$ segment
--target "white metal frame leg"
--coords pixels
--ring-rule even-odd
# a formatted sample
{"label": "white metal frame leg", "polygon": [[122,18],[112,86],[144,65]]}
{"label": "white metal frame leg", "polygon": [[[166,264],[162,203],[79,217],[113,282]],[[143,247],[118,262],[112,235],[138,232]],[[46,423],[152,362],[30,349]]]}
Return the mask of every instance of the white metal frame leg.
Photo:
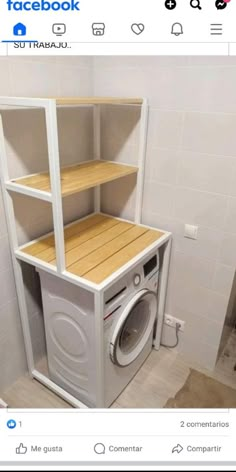
{"label": "white metal frame leg", "polygon": [[136,191],[136,195],[135,218],[135,223],[137,224],[141,223],[142,213],[143,196],[143,192],[145,172],[145,163],[146,153],[147,139],[148,117],[148,111],[149,111],[147,99],[144,99],[141,109],[140,126],[140,137],[139,148],[138,169],[139,167],[138,173]]}
{"label": "white metal frame leg", "polygon": [[[101,113],[100,106],[98,105],[94,105],[93,114],[94,136],[94,160],[100,160],[101,158]],[[98,214],[101,210],[101,187],[100,185],[94,188],[94,211]]]}
{"label": "white metal frame leg", "polygon": [[56,106],[55,101],[50,101],[45,107],[45,113],[48,147],[49,170],[51,187],[53,220],[54,226],[55,243],[57,267],[57,272],[62,273],[65,269],[65,249],[64,234],[63,215],[61,191],[60,172],[60,165],[58,143],[57,121]]}
{"label": "white metal frame leg", "polygon": [[171,245],[172,243],[171,236],[165,245],[164,250],[161,273],[160,275],[158,293],[159,293],[158,298],[157,320],[157,324],[155,336],[154,341],[154,348],[159,351],[161,341],[161,337],[165,312],[165,308],[167,289],[169,270],[171,250]]}
{"label": "white metal frame leg", "polygon": [[95,328],[96,350],[95,349],[96,355],[96,408],[104,408],[105,397],[104,360],[104,329],[103,322],[104,324],[103,317],[103,302],[104,292],[102,291],[100,292],[95,292],[94,297]]}

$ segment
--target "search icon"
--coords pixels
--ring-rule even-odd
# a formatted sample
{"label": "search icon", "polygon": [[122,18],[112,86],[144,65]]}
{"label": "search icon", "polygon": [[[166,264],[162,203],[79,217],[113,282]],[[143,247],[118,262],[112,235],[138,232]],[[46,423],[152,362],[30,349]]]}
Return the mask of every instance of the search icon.
{"label": "search icon", "polygon": [[105,454],[105,445],[102,443],[98,443],[94,445],[94,450],[96,454]]}
{"label": "search icon", "polygon": [[200,11],[202,8],[200,4],[200,0],[191,0],[190,3],[191,7],[194,8],[198,8]]}

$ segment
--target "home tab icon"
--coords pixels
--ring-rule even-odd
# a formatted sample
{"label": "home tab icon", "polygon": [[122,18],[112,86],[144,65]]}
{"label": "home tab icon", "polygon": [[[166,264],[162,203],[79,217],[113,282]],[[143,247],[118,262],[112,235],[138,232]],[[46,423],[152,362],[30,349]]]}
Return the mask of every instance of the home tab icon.
{"label": "home tab icon", "polygon": [[16,36],[25,36],[26,34],[26,27],[25,25],[21,23],[17,23],[13,28],[13,35]]}

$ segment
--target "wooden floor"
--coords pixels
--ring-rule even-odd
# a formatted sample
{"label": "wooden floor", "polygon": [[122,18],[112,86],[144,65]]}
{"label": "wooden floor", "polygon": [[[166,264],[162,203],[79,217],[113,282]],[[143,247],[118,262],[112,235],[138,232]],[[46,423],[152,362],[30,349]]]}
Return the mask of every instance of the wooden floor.
{"label": "wooden floor", "polygon": [[[94,160],[73,166],[62,168],[60,172],[61,188],[62,198],[94,187],[123,177],[132,174],[137,174],[139,168],[123,164],[119,164],[108,161],[99,160],[99,161]],[[41,173],[13,180],[12,183],[16,183],[23,186],[46,192],[51,193],[51,188],[50,177],[48,172]]]}
{"label": "wooden floor", "polygon": [[[66,266],[67,270],[73,274],[84,278],[95,283],[100,283],[162,236],[165,234],[156,230],[151,230],[144,227],[119,220],[113,217],[97,214],[75,223],[65,228],[64,234],[65,236]],[[30,244],[21,251],[27,254],[31,255],[45,262],[56,265],[56,260],[54,235],[42,238],[36,242]]]}
{"label": "wooden floor", "polygon": [[[194,368],[214,378],[219,381],[236,389],[236,373],[233,369],[236,359],[236,354],[235,350],[236,342],[236,335],[235,332],[227,347],[218,362],[214,371],[210,372],[195,363],[189,363],[179,354],[173,350],[162,348],[158,351],[153,350],[150,355],[134,378],[113,404],[110,408],[162,408],[170,397],[173,397],[184,384],[190,372],[190,368]],[[27,376],[22,377],[6,391],[2,395],[3,400],[7,402],[10,407],[15,408],[71,408],[71,406],[35,380],[32,380]],[[45,362],[42,362],[41,371],[45,372]],[[36,367],[40,370],[40,364]]]}

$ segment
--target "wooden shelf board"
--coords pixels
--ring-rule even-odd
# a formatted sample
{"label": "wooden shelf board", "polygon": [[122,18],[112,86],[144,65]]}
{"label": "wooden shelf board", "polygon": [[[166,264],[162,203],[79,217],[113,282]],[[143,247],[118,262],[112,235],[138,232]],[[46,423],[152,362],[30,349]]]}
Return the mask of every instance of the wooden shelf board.
{"label": "wooden shelf board", "polygon": [[58,105],[63,106],[70,105],[68,106],[75,105],[84,105],[82,104],[94,105],[98,104],[104,105],[111,104],[124,105],[122,104],[129,105],[142,105],[144,99],[140,98],[133,98],[111,97],[57,97],[59,98],[55,98],[57,106]]}
{"label": "wooden shelf board", "polygon": [[[99,214],[90,216],[83,220],[75,223],[66,228],[64,232],[65,242],[66,270],[75,275],[81,277],[98,284],[102,282],[154,242],[164,235],[164,233],[117,219],[106,215]],[[54,236],[50,235],[42,238],[36,242],[31,243],[20,250],[23,252],[55,266],[56,265]]]}
{"label": "wooden shelf board", "polygon": [[[131,174],[135,174],[139,171],[137,167],[122,164],[118,164],[108,161],[92,160],[78,165],[67,167],[61,169],[61,188],[63,197],[89,189],[101,184],[112,181]],[[50,180],[48,172],[45,172],[22,178],[13,180],[11,182],[38,190],[47,192],[51,192]]]}

